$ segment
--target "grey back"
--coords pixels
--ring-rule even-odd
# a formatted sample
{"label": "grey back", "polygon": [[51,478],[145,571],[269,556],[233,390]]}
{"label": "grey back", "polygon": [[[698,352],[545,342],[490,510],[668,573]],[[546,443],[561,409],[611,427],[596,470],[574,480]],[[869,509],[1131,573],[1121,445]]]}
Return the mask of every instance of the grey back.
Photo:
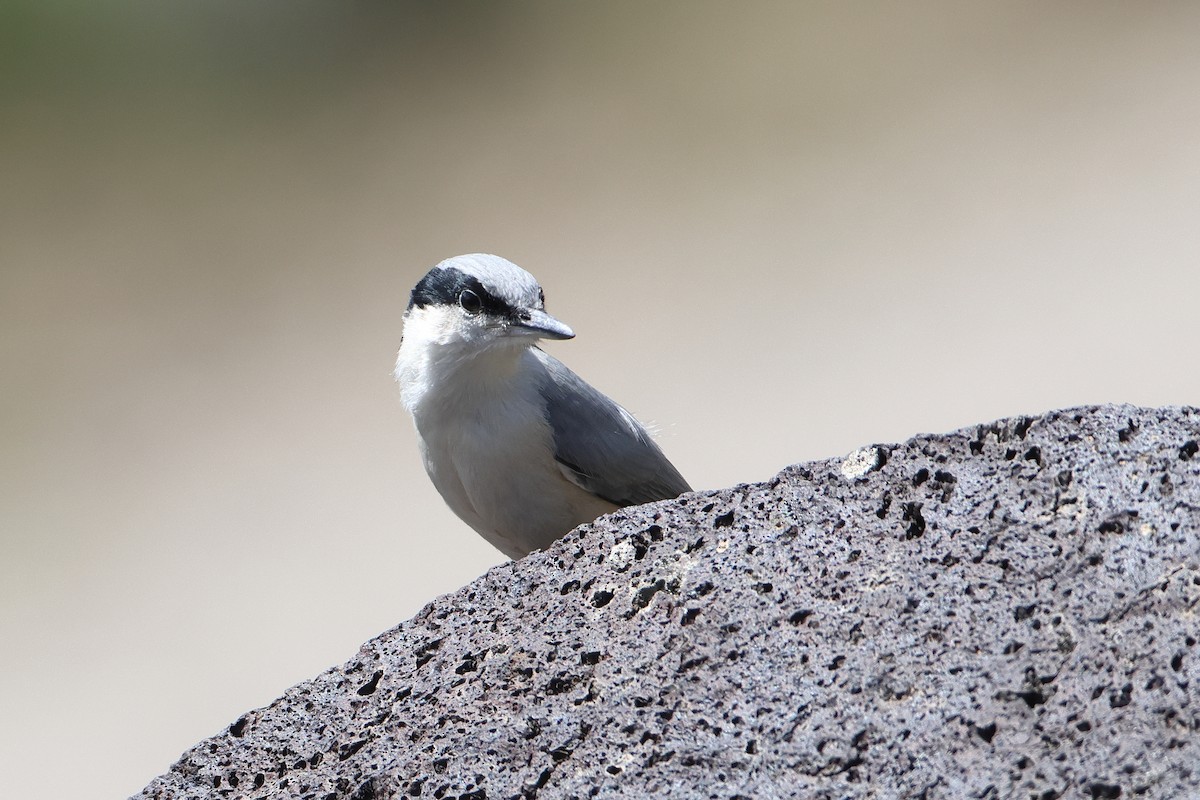
{"label": "grey back", "polygon": [[545,368],[543,394],[547,401],[547,412],[553,433],[557,459],[578,486],[618,506],[634,505],[676,497],[692,489],[638,421],[623,408],[580,378],[558,360],[534,347],[531,352]]}

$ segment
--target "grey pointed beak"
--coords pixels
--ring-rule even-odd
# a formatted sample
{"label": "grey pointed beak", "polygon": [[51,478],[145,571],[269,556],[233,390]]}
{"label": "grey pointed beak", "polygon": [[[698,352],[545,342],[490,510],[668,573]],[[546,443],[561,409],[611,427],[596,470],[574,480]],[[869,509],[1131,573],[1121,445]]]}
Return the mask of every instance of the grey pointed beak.
{"label": "grey pointed beak", "polygon": [[575,334],[570,327],[544,311],[536,309],[531,309],[521,313],[521,318],[513,325],[520,332],[540,338],[563,340],[573,338]]}

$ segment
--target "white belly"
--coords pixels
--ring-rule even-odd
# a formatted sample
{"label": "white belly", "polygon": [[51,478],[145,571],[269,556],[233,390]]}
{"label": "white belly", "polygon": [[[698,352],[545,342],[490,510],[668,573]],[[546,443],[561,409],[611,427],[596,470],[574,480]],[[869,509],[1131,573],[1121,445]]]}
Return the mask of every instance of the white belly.
{"label": "white belly", "polygon": [[470,391],[426,393],[412,407],[425,467],[434,485],[452,510],[488,541],[511,558],[519,558],[534,549],[542,549],[577,526],[618,508],[569,481],[554,457],[553,435],[539,397],[533,387],[518,392],[510,381],[502,381],[487,391]]}

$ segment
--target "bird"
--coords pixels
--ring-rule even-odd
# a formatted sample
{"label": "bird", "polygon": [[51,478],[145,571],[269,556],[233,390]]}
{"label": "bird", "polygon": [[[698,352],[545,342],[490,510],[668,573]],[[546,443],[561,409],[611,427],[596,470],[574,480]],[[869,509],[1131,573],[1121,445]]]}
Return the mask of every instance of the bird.
{"label": "bird", "polygon": [[434,486],[452,511],[511,560],[548,546],[574,528],[622,507],[675,498],[692,490],[645,428],[627,411],[536,345],[539,340],[565,340],[575,337],[571,328],[545,311],[545,294],[533,274],[497,255],[477,253],[454,257],[438,263],[413,287],[405,314],[394,374],[404,406],[412,416],[423,464]]}

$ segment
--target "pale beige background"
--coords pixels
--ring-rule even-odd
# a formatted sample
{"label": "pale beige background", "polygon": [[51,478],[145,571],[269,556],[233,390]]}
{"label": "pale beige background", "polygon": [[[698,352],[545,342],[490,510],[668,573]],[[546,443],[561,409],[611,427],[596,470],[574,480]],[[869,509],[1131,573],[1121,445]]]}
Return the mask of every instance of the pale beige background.
{"label": "pale beige background", "polygon": [[6,797],[116,797],[136,791],[191,744],[353,652],[359,644],[501,560],[445,509],[424,476],[389,374],[409,288],[428,266],[449,255],[482,249],[510,257],[542,278],[551,311],[576,328],[578,339],[548,348],[644,419],[658,423],[664,448],[698,489],[764,479],[788,464],[1012,414],[1093,402],[1200,403],[1200,5],[1192,3],[806,3],[426,4],[192,3],[78,4],[21,0],[0,10],[0,377],[0,772]]}

